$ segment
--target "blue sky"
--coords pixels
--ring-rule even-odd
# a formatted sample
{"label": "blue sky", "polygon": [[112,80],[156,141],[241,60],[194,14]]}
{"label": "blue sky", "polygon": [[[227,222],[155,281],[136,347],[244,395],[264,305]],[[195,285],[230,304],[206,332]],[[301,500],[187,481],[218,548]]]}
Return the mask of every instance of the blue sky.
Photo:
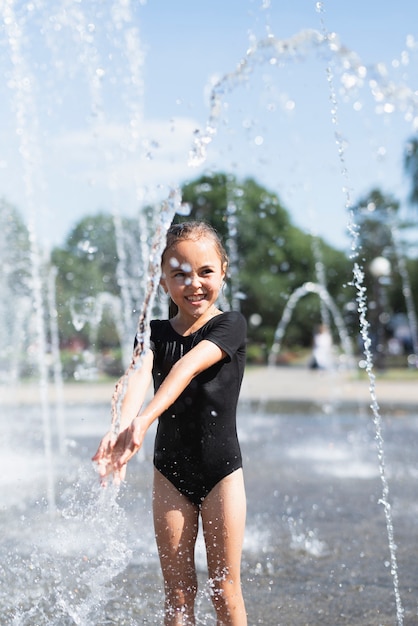
{"label": "blue sky", "polygon": [[[321,12],[312,0],[160,0],[75,3],[68,0],[42,3],[15,2],[13,12],[5,15],[0,44],[4,80],[0,86],[0,194],[18,207],[47,245],[60,244],[80,217],[103,209],[135,216],[139,204],[165,198],[170,187],[193,179],[204,171],[224,170],[241,178],[250,175],[278,195],[298,226],[323,237],[336,247],[349,248],[347,198],[356,201],[376,185],[405,203],[408,187],[402,168],[402,155],[408,138],[414,133],[418,111],[407,100],[417,87],[418,31],[418,4],[405,1],[324,0]],[[252,73],[238,86],[226,83],[215,134],[200,167],[190,167],[189,155],[197,129],[202,132],[208,119],[210,86],[237,69],[250,47],[269,37],[273,41],[288,40],[295,43],[296,54],[292,57],[269,54],[260,62],[249,65]],[[341,71],[340,56],[329,53],[326,48],[301,43],[311,30],[336,34],[338,41],[358,55]],[[375,92],[388,83],[394,95],[389,100],[372,98],[369,87],[378,66]],[[356,63],[366,68],[362,81],[351,72]],[[332,104],[326,68],[332,72],[335,100]],[[337,154],[342,149],[343,164]]]}

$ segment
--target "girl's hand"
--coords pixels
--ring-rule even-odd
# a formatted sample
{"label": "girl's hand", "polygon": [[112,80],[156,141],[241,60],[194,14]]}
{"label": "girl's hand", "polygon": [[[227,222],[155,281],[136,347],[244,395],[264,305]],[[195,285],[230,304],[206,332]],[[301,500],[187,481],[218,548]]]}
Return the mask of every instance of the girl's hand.
{"label": "girl's hand", "polygon": [[92,461],[97,463],[99,476],[103,478],[109,474],[109,466],[111,463],[112,454],[114,446],[116,442],[116,438],[115,434],[110,430],[102,439],[97,450],[95,454],[92,458]]}
{"label": "girl's hand", "polygon": [[102,487],[107,485],[107,477],[113,473],[113,483],[118,484],[124,479],[126,472],[126,466],[121,470],[115,468],[114,461],[115,447],[118,439],[114,432],[110,431],[102,438],[97,451],[92,458],[92,461],[97,463],[97,467]]}
{"label": "girl's hand", "polygon": [[97,463],[102,486],[106,486],[108,476],[113,474],[113,483],[118,484],[125,478],[126,472],[126,464],[141,447],[145,433],[142,428],[141,423],[139,418],[135,418],[129,427],[124,430],[116,437],[113,432],[107,433],[101,441],[98,449],[92,460]]}
{"label": "girl's hand", "polygon": [[119,472],[126,471],[126,464],[142,446],[145,434],[140,418],[136,417],[132,422],[130,426],[119,435],[113,449],[113,462],[115,470]]}

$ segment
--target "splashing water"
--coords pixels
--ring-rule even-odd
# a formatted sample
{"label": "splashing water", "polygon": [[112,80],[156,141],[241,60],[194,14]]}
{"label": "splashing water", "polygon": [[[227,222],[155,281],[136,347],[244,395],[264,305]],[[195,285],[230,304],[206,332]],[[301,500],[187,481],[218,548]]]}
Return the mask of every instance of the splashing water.
{"label": "splashing water", "polygon": [[[366,75],[374,99],[382,104],[383,110],[391,111],[398,107],[405,112],[405,119],[418,120],[416,114],[418,99],[416,93],[405,84],[397,91],[387,79],[384,67],[366,67],[355,53],[342,46],[335,33],[329,33],[326,28],[323,16],[325,9],[323,2],[316,2],[316,8],[320,16],[322,31],[305,31],[287,40],[279,40],[270,34],[266,39],[253,43],[235,71],[224,75],[212,88],[210,100],[210,113],[204,131],[196,133],[193,147],[189,156],[189,166],[198,167],[206,160],[208,147],[215,137],[223,111],[222,105],[225,94],[231,92],[239,85],[248,81],[253,69],[257,64],[268,63],[274,58],[275,63],[291,60],[304,54],[310,47],[323,48],[330,52],[335,63],[341,63],[344,68],[343,83],[347,91],[364,82]],[[326,68],[326,76],[331,100],[331,116],[344,185],[345,205],[349,215],[347,228],[350,235],[353,264],[353,285],[356,289],[360,328],[360,332],[363,342],[371,401],[371,407],[375,430],[379,468],[382,486],[382,497],[380,501],[384,508],[391,563],[391,570],[396,606],[397,625],[402,626],[404,613],[399,591],[398,570],[391,507],[389,500],[389,485],[386,477],[384,443],[382,431],[382,420],[377,399],[376,384],[367,315],[367,294],[364,285],[364,273],[357,260],[359,231],[354,219],[353,206],[349,173],[345,159],[345,140],[339,128],[338,111],[339,105],[334,84],[333,72],[329,63]],[[276,354],[290,314],[302,292],[297,291],[291,297],[281,323],[277,329],[271,359]]]}
{"label": "splashing water", "polygon": [[291,542],[290,546],[293,550],[306,553],[316,557],[322,557],[327,555],[329,551],[328,547],[325,542],[319,539],[317,531],[303,528],[303,520],[300,519],[296,520],[290,516],[287,521],[291,537]]}
{"label": "splashing water", "polygon": [[313,293],[317,294],[320,298],[321,302],[325,304],[328,310],[332,315],[337,327],[346,360],[346,366],[350,369],[353,365],[353,356],[351,342],[345,326],[344,321],[338,309],[328,291],[322,285],[311,282],[307,282],[295,290],[289,297],[281,319],[276,329],[272,346],[270,350],[268,359],[269,365],[273,366],[276,362],[276,357],[280,352],[282,340],[295,308],[299,300],[308,294]]}
{"label": "splashing water", "polygon": [[[17,590],[25,586],[26,593],[14,610],[11,625],[16,626],[31,626],[35,624],[48,624],[52,626],[62,626],[69,623],[81,626],[104,623],[104,608],[112,595],[112,579],[125,569],[132,556],[128,543],[128,535],[124,513],[116,501],[117,490],[113,489],[102,490],[98,497],[94,495],[88,502],[77,489],[73,493],[73,499],[66,508],[61,511],[59,518],[50,521],[47,549],[43,544],[45,538],[32,539],[30,554],[22,559],[21,554],[16,561],[10,556],[7,563],[8,571],[7,580],[11,583],[14,576],[18,577],[15,582]],[[7,619],[8,611],[3,604],[2,610],[3,618]],[[79,558],[74,558],[74,551],[79,552]],[[79,541],[73,542],[76,535]]]}
{"label": "splashing water", "polygon": [[138,322],[136,337],[137,343],[129,369],[117,384],[112,399],[112,431],[116,437],[119,432],[121,406],[126,391],[129,375],[135,370],[141,367],[143,357],[149,346],[149,333],[150,315],[159,283],[161,272],[161,256],[165,246],[165,235],[175,215],[179,211],[181,204],[181,193],[177,190],[173,190],[166,202],[162,205],[159,216],[160,220],[156,230],[150,253],[150,258],[147,276],[147,284],[145,296]]}
{"label": "splashing water", "polygon": [[[390,572],[392,577],[396,608],[396,617],[398,626],[403,624],[404,611],[400,595],[397,558],[392,513],[389,494],[389,485],[386,472],[385,449],[382,425],[382,419],[377,397],[376,383],[369,331],[370,324],[367,318],[367,294],[364,284],[364,273],[358,261],[354,259],[353,272],[353,284],[356,288],[360,327],[360,332],[363,342],[366,364],[365,368],[369,379],[369,388],[371,400],[370,407],[372,411],[377,449],[377,453],[382,489],[382,496],[379,502],[383,505],[385,517],[391,566]],[[349,174],[345,161],[345,145],[338,127],[338,102],[334,85],[332,69],[329,65],[326,70],[330,94],[332,122],[335,126],[335,137],[341,168],[341,173],[346,183],[345,191],[346,207],[349,212],[349,220],[348,229],[351,235],[352,245],[352,258],[356,259],[358,255],[358,228],[355,223],[352,200],[350,190],[350,181]],[[325,39],[332,41],[327,30],[323,16],[321,16],[321,24]],[[323,3],[318,2],[317,7],[319,12],[323,13]]]}
{"label": "splashing water", "polygon": [[43,259],[40,251],[36,227],[37,208],[35,190],[43,186],[43,178],[39,168],[40,160],[37,128],[39,124],[32,94],[32,87],[35,83],[21,50],[21,34],[12,3],[3,3],[1,10],[13,68],[13,79],[12,86],[14,93],[16,124],[19,138],[24,171],[23,178],[29,217],[28,229],[29,233],[30,254],[31,290],[33,297],[33,308],[35,316],[35,328],[37,347],[36,354],[39,379],[39,398],[42,409],[44,450],[48,461],[47,484],[48,499],[51,512],[55,509],[56,499],[53,470],[51,415],[48,394],[49,381],[47,363],[47,333],[44,314],[43,291]]}
{"label": "splashing water", "polygon": [[[86,555],[89,569],[83,570],[83,561],[65,577],[50,563],[45,563],[35,550],[27,562],[27,575],[47,570],[48,576],[44,586],[56,588],[56,596],[47,598],[58,608],[53,623],[60,624],[62,616],[70,616],[75,624],[97,623],[102,617],[100,605],[109,592],[108,583],[125,565],[130,556],[126,541],[114,541],[119,532],[115,518],[120,520],[120,513],[114,500],[102,496],[94,503],[95,510],[88,509],[73,514],[77,509],[75,501],[69,513],[63,513],[70,525],[75,521],[92,526],[103,539],[104,551],[95,563]],[[215,136],[222,113],[222,100],[226,93],[247,80],[256,65],[300,58],[312,48],[327,50],[337,60],[343,60],[348,68],[343,79],[347,92],[369,75],[376,76],[374,96],[384,101],[387,106],[399,105],[412,117],[418,97],[407,87],[401,95],[394,93],[379,69],[366,68],[356,56],[342,46],[335,35],[329,35],[324,26],[322,34],[315,31],[305,31],[288,40],[280,41],[271,36],[261,42],[254,42],[236,71],[226,75],[216,84],[211,96],[211,112],[204,132],[196,134],[189,161],[191,166],[201,165],[206,159],[208,147]],[[367,320],[367,298],[362,267],[355,261],[353,272],[353,281],[358,293],[357,299],[368,374],[377,441],[380,473],[383,487],[381,502],[384,506],[391,556],[391,571],[394,582],[398,624],[402,624],[403,610],[399,595],[396,555],[386,473],[380,411],[377,400]],[[21,151],[25,156],[27,195],[33,208],[33,188],[38,177],[30,164],[40,162],[33,156],[36,146],[36,134],[32,128],[27,128],[27,120],[36,120],[36,115],[31,115],[33,102],[27,97],[28,73],[24,67],[24,60],[18,48],[20,34],[11,30],[16,21],[11,12],[14,3],[8,3],[4,6],[5,16],[4,23],[9,25],[9,40],[13,42],[12,55],[15,66],[15,76],[18,128],[23,129]],[[175,213],[181,213],[179,192],[174,190],[160,212],[160,219],[151,248],[151,255],[143,307],[140,314],[137,331],[138,346],[132,361],[130,371],[141,366],[141,357],[148,344],[148,324],[159,279],[160,259],[165,233]],[[91,112],[97,129],[104,122],[101,61],[89,36],[89,27],[79,7],[73,4],[66,18],[80,36],[77,45],[81,51],[91,91]],[[350,211],[352,204],[349,180],[345,159],[343,138],[338,129],[338,103],[333,85],[332,70],[327,68],[327,78],[331,94],[331,112],[342,173],[345,179],[346,208]],[[41,388],[43,406],[46,457],[51,457],[51,443],[49,411],[46,399],[47,375],[43,368],[45,363],[45,329],[39,312],[37,329],[41,346],[40,354]],[[132,64],[129,74],[135,77],[139,95],[143,87],[140,68],[143,59],[134,29],[129,29],[124,42],[127,57]],[[36,311],[41,312],[42,271],[36,234],[31,225],[32,266]],[[13,624],[20,626],[32,624],[37,618],[35,612],[45,610],[40,606],[31,609],[25,606],[16,611]],[[112,401],[112,425],[117,434],[120,408],[127,382],[126,377],[121,386],[116,389]],[[312,530],[295,534],[295,545],[302,544],[308,550],[321,548]],[[113,5],[116,18],[122,31],[124,23],[130,24],[129,2],[120,2]],[[135,150],[137,138],[134,129],[142,122],[141,106],[131,110],[132,125],[131,146]],[[294,294],[288,313],[299,297],[311,289],[329,303],[324,287],[320,289],[307,283],[302,291]],[[357,258],[358,229],[353,219],[348,225],[352,240],[353,259]],[[229,205],[231,243],[235,234],[234,206]],[[73,528],[68,535],[57,536],[57,542],[65,545],[74,534]],[[53,512],[55,496],[52,484],[48,488],[48,499]],[[279,344],[285,327],[284,322],[275,339]],[[123,281],[123,253],[119,250],[121,277]],[[324,13],[323,3],[317,2],[317,12]],[[263,8],[269,8],[270,2],[263,1]],[[52,467],[47,474],[53,480]],[[55,306],[51,299],[51,310]]]}
{"label": "splashing water", "polygon": [[[248,83],[256,67],[262,65],[279,67],[288,63],[295,63],[308,56],[311,50],[319,51],[329,56],[342,73],[341,79],[343,95],[348,95],[358,87],[365,85],[369,87],[373,100],[380,103],[381,111],[393,111],[398,109],[402,111],[406,120],[412,121],[414,126],[418,125],[418,97],[414,90],[407,85],[401,85],[396,88],[388,78],[384,67],[379,65],[371,66],[364,64],[357,54],[342,44],[336,33],[320,32],[316,30],[305,30],[287,39],[279,39],[271,34],[266,38],[252,43],[245,56],[240,62],[235,70],[224,75],[212,88],[210,96],[210,111],[204,130],[196,132],[192,148],[189,155],[189,166],[198,167],[206,160],[208,147],[215,138],[223,112],[223,103],[225,96],[235,90],[240,85]],[[334,123],[338,104],[334,93],[331,110],[332,118]],[[339,151],[344,144],[343,136],[335,129]],[[328,65],[327,74],[328,85],[332,80],[331,67]]]}

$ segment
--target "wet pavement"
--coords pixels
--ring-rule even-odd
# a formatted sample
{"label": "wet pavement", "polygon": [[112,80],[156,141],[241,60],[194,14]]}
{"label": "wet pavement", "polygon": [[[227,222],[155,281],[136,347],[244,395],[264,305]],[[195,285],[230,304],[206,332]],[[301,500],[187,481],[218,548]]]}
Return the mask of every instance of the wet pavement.
{"label": "wet pavement", "polygon": [[[399,581],[400,605],[405,615],[399,615],[395,600],[386,521],[382,504],[382,485],[374,424],[369,407],[366,381],[355,381],[329,373],[266,368],[247,372],[240,403],[238,425],[243,454],[248,503],[248,517],[242,571],[249,626],[385,626],[418,624],[417,584],[418,568],[415,550],[418,540],[416,486],[418,475],[418,410],[413,406],[414,384],[395,385],[382,404],[382,429],[384,440],[384,471],[388,481]],[[141,453],[130,465],[126,483],[119,493],[99,489],[90,458],[110,418],[108,394],[114,386],[85,385],[65,389],[66,452],[60,455],[55,445],[51,459],[46,459],[43,449],[43,422],[35,401],[17,400],[2,411],[0,450],[6,469],[0,480],[1,519],[4,530],[0,556],[0,613],[4,626],[86,626],[162,624],[162,584],[153,535],[150,507],[153,437],[151,432]],[[197,607],[197,624],[215,625],[206,578],[203,542],[199,537],[197,551],[200,585]],[[56,502],[52,512],[47,497],[47,475],[53,476]]]}

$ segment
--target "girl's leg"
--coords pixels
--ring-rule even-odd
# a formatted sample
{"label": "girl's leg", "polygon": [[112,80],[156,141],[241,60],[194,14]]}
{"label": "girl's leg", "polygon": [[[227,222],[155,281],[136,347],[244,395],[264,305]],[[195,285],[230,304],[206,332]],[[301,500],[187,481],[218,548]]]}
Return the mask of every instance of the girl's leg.
{"label": "girl's leg", "polygon": [[217,626],[247,626],[247,620],[244,602],[242,594],[240,576],[241,559],[246,513],[246,502],[242,469],[240,469],[225,478],[215,486],[203,502],[201,511],[207,554],[208,566],[212,589],[212,599],[217,615]]}
{"label": "girl's leg", "polygon": [[197,580],[195,568],[194,552],[198,529],[198,520],[199,510],[168,481],[158,470],[154,469],[153,509],[155,532],[161,566],[164,580],[165,596],[165,626],[194,626],[194,603],[197,591]]}

